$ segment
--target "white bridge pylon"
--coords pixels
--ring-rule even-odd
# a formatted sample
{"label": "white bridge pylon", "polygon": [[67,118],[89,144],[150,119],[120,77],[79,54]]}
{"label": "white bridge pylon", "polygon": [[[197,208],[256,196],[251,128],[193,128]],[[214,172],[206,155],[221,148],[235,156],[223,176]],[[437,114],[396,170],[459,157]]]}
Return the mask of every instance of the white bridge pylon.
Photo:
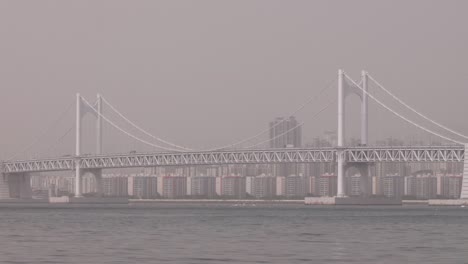
{"label": "white bridge pylon", "polygon": [[[100,94],[97,94],[97,98],[96,105],[97,112],[92,109],[87,105],[83,103],[83,99],[78,92],[76,95],[76,120],[75,133],[76,137],[75,142],[75,157],[76,157],[74,166],[75,170],[75,197],[81,197],[81,174],[82,174],[80,158],[81,154],[82,136],[82,119],[86,113],[92,113],[96,118],[96,155],[102,154],[102,99]],[[96,177],[100,177],[102,175],[95,175]]]}
{"label": "white bridge pylon", "polygon": [[[337,152],[337,167],[338,174],[337,185],[337,197],[345,197],[344,186],[345,165],[346,165],[344,154],[345,140],[345,119],[346,115],[345,102],[347,96],[354,94],[360,98],[361,102],[361,145],[365,147],[368,143],[368,98],[367,94],[368,88],[367,86],[368,82],[367,71],[361,71],[361,80],[362,90],[354,84],[351,84],[346,80],[344,71],[340,69],[338,72],[338,127],[337,135],[338,133]],[[368,176],[366,175],[362,175],[362,179]]]}
{"label": "white bridge pylon", "polygon": [[[346,159],[344,150],[346,150],[345,137],[345,100],[347,96],[354,93],[360,97],[361,101],[361,145],[366,146],[368,142],[368,96],[381,106],[396,116],[414,126],[424,131],[448,141],[464,146],[464,151],[467,151],[468,144],[464,142],[434,131],[413,121],[402,115],[386,105],[369,93],[368,88],[368,82],[369,78],[394,99],[414,113],[449,133],[467,139],[468,137],[460,133],[448,128],[420,113],[405,103],[386,89],[380,84],[370,77],[366,71],[361,71],[361,81],[358,83],[352,80],[349,76],[345,74],[343,70],[338,70],[338,122],[337,166],[338,175],[337,184],[337,197],[345,197],[344,186],[344,177],[346,166]],[[461,198],[468,199],[468,161],[464,158],[464,169],[462,185]],[[367,184],[369,170],[367,164],[359,164],[358,167],[363,175],[364,185]]]}

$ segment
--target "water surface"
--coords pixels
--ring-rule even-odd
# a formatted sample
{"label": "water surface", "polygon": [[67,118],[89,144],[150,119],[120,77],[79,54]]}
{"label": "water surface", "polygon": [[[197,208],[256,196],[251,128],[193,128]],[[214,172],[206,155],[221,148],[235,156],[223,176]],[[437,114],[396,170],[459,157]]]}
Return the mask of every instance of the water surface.
{"label": "water surface", "polygon": [[468,263],[468,208],[408,207],[325,207],[287,206],[249,207],[211,206],[174,206],[160,207],[138,207],[124,206],[107,208],[102,206],[94,207],[81,206],[76,208],[13,208],[4,206],[0,208],[0,263],[186,263],[386,263]]}

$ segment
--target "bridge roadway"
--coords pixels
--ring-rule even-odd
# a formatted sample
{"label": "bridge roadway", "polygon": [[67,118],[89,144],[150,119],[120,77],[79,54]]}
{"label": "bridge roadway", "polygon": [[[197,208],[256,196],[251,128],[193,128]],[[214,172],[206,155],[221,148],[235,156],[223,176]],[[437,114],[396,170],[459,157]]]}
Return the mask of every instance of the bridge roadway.
{"label": "bridge roadway", "polygon": [[400,147],[361,147],[337,148],[292,148],[276,149],[240,150],[213,151],[191,152],[140,153],[71,157],[61,157],[30,160],[6,161],[1,163],[1,172],[5,174],[74,170],[75,166],[78,162],[82,169],[103,169],[187,165],[217,165],[240,164],[266,164],[291,163],[335,162],[339,154],[343,155],[344,160],[348,163],[400,162],[464,162],[465,146],[402,146]]}

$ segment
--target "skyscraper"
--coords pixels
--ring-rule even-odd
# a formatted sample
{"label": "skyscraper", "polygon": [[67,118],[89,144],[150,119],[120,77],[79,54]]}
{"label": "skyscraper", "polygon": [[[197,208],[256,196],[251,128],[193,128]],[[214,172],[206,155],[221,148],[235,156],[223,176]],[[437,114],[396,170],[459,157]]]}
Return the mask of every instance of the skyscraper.
{"label": "skyscraper", "polygon": [[[289,117],[278,117],[274,120],[269,123],[270,133],[270,148],[301,147],[302,143],[302,128],[293,115]],[[274,170],[273,171],[273,176],[289,176],[294,174],[298,175],[297,164],[278,164],[273,166]]]}
{"label": "skyscraper", "polygon": [[288,146],[297,147],[301,147],[302,143],[302,128],[297,121],[294,116],[288,118],[284,117],[277,117],[276,119],[269,123],[270,131],[270,148],[283,148]]}

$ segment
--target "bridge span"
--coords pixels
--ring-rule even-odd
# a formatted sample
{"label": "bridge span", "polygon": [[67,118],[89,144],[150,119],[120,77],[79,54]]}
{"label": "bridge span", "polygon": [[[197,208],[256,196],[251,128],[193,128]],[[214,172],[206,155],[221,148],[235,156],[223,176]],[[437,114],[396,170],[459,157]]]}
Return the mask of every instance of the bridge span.
{"label": "bridge span", "polygon": [[75,170],[77,165],[82,169],[104,169],[146,167],[171,166],[222,165],[239,164],[268,164],[293,163],[336,162],[340,151],[346,163],[404,162],[464,162],[465,148],[461,146],[402,146],[400,147],[362,147],[340,148],[295,148],[273,149],[243,150],[210,151],[190,152],[168,152],[103,155],[51,158],[31,160],[7,161],[2,164],[2,173],[8,174]]}
{"label": "bridge span", "polygon": [[[268,132],[271,127],[256,135],[225,146],[217,146],[215,151],[196,151],[160,138],[139,127],[120,112],[99,94],[95,103],[90,103],[78,93],[76,97],[75,142],[75,156],[67,156],[29,160],[12,160],[0,162],[0,195],[7,192],[9,181],[20,181],[19,186],[26,186],[31,173],[59,171],[75,171],[75,197],[81,197],[81,177],[84,172],[91,172],[98,178],[102,178],[102,169],[109,169],[145,167],[246,164],[314,163],[319,162],[335,163],[337,174],[337,197],[345,197],[345,175],[348,168],[353,166],[358,168],[363,178],[368,179],[370,165],[381,162],[464,162],[464,168],[461,198],[468,198],[468,161],[465,157],[468,136],[447,127],[427,117],[404,102],[384,87],[365,71],[361,71],[361,79],[358,83],[348,76],[343,70],[339,70],[337,88],[337,140],[331,148],[304,148],[258,149],[260,145],[293,132],[300,124],[265,141],[241,148],[242,144],[249,142]],[[368,136],[368,104],[369,99],[412,126],[455,145],[435,146],[370,146]],[[103,122],[131,139],[162,152],[146,153],[104,154],[102,149],[103,133]],[[361,105],[360,122],[360,147],[350,147],[345,141],[345,119],[346,113],[345,100],[352,95],[359,97]],[[96,150],[94,155],[82,155],[82,118],[88,113],[92,114],[96,119]],[[431,124],[435,130],[403,115],[377,98],[368,90],[370,81],[405,108]],[[121,127],[106,116],[102,110],[106,104],[117,116],[145,137],[138,136]],[[318,96],[310,99],[295,112],[299,111],[315,100],[328,88],[326,86]],[[332,104],[331,102],[311,117],[315,117]]]}

